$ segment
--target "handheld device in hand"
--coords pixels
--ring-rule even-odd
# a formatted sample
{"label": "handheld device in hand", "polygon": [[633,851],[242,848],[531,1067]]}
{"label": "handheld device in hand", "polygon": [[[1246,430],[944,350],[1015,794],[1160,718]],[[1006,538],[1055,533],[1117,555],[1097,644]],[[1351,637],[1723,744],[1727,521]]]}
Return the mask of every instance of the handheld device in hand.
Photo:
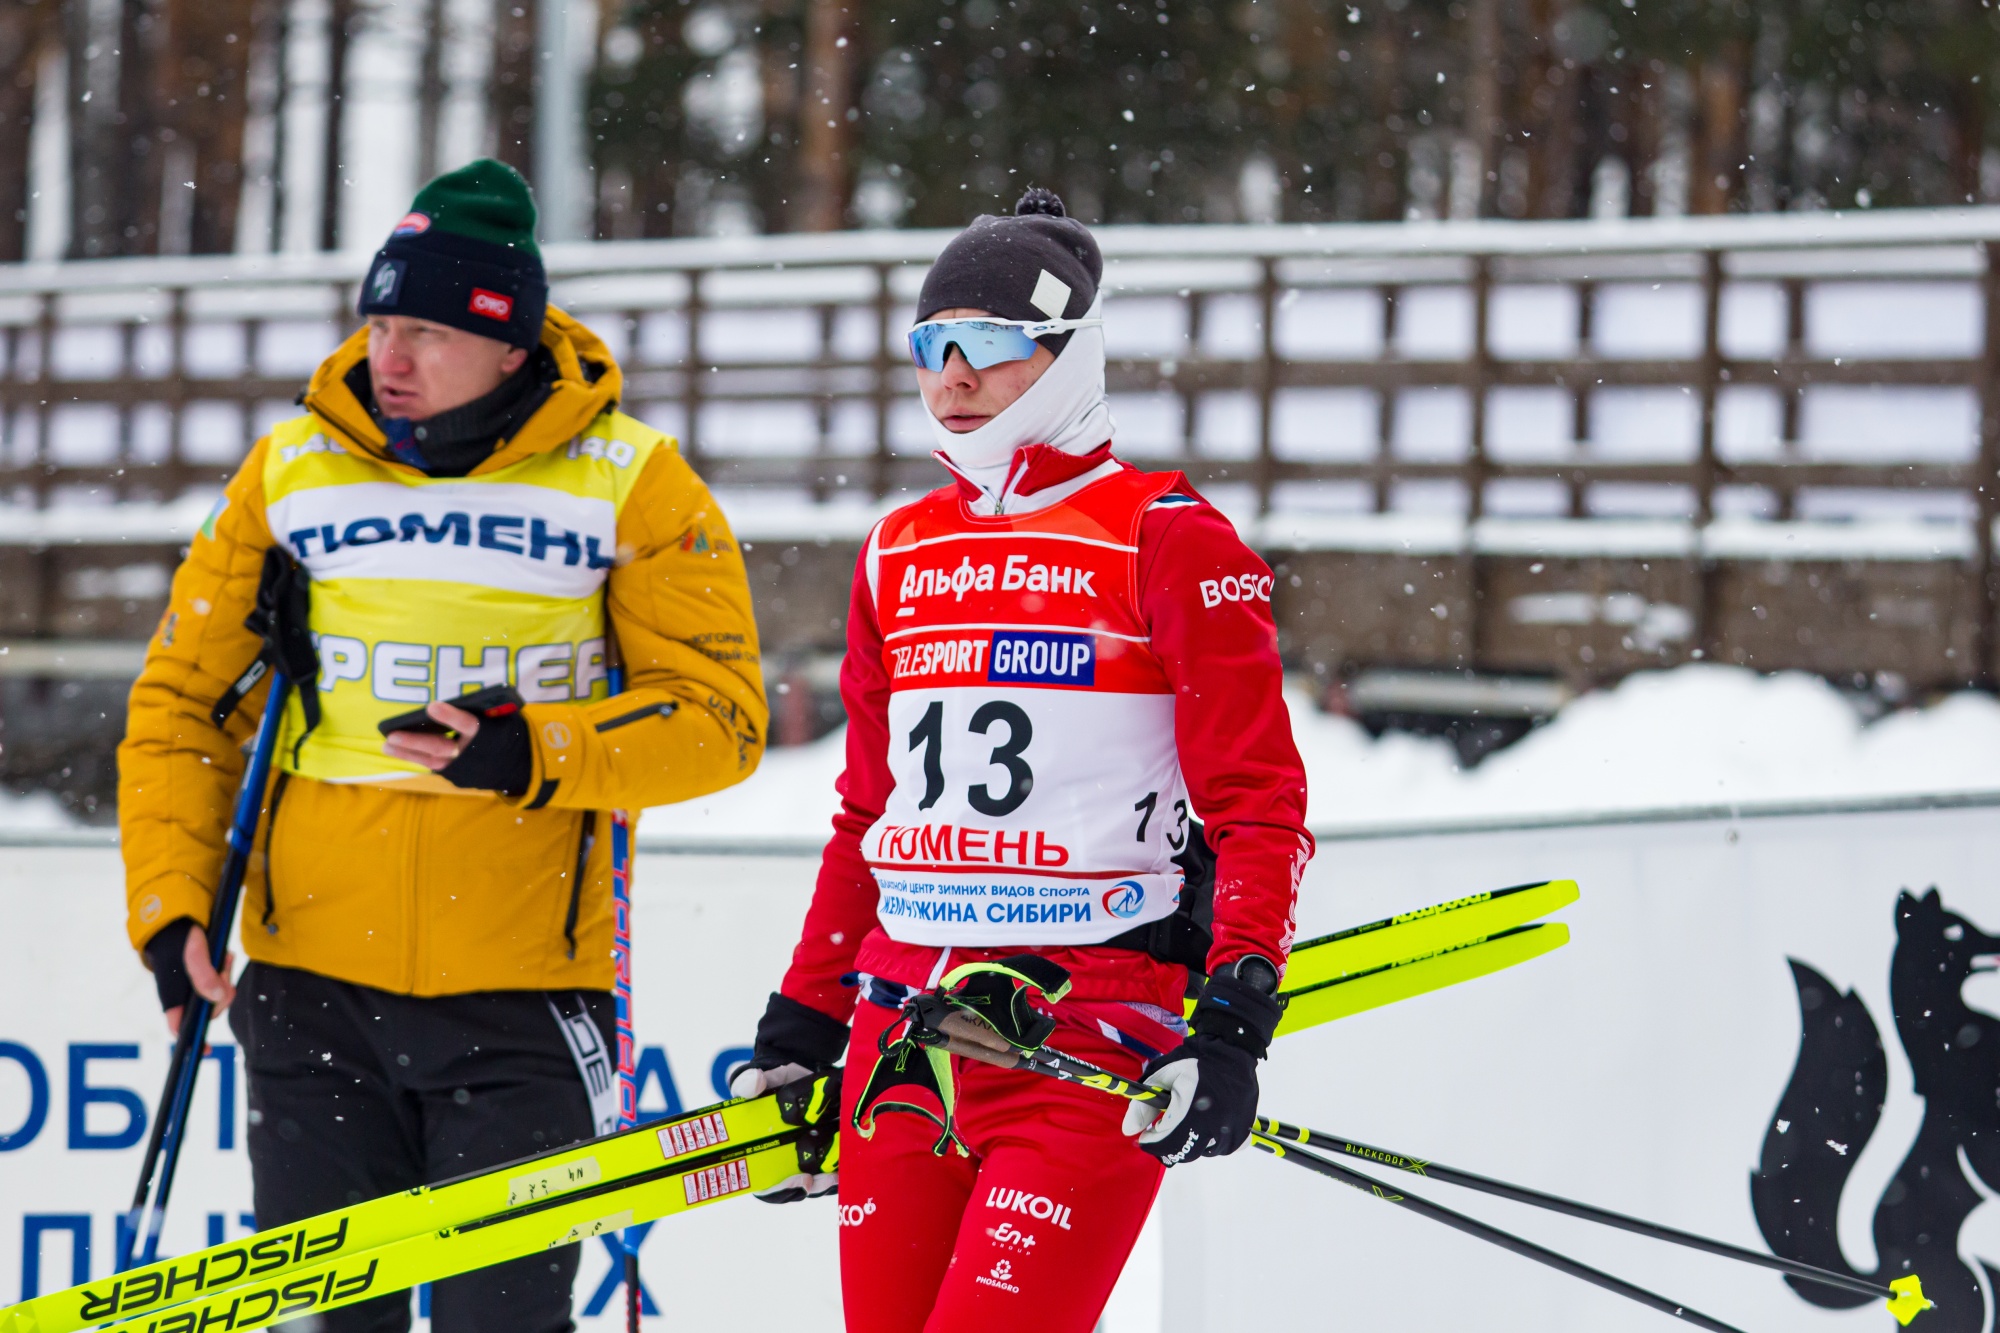
{"label": "handheld device in hand", "polygon": [[[506,717],[518,711],[525,702],[511,685],[488,686],[489,687],[445,701],[484,720]],[[411,731],[440,735],[455,735],[451,728],[433,718],[422,708],[380,721],[377,729],[385,736],[398,732]]]}

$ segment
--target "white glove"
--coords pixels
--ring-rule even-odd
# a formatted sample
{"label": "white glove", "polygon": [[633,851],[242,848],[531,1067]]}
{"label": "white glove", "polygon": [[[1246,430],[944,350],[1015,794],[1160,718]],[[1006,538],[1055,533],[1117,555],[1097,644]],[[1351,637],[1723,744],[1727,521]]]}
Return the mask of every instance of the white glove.
{"label": "white glove", "polygon": [[1146,1080],[1148,1085],[1167,1089],[1171,1097],[1164,1110],[1153,1104],[1136,1101],[1128,1103],[1121,1130],[1127,1137],[1136,1135],[1140,1144],[1158,1143],[1172,1135],[1182,1122],[1194,1100],[1199,1081],[1199,1061],[1182,1060],[1164,1065]]}
{"label": "white glove", "polygon": [[812,1077],[812,1071],[797,1063],[790,1063],[767,1069],[759,1068],[747,1061],[733,1067],[728,1073],[728,1085],[731,1096],[740,1099],[755,1098],[802,1079]]}

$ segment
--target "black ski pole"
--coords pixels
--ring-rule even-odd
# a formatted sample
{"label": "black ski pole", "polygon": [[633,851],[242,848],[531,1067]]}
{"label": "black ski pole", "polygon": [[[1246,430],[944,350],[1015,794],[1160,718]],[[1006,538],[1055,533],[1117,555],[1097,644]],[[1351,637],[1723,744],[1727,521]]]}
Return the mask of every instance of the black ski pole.
{"label": "black ski pole", "polygon": [[1255,1128],[1270,1138],[1359,1158],[1374,1165],[1384,1166],[1674,1244],[1769,1269],[1812,1282],[1843,1288],[1889,1301],[1899,1300],[1902,1294],[1882,1284],[1773,1255],[1766,1254],[1575,1201],[1482,1176],[1425,1159],[1419,1159],[1319,1131],[1261,1117]]}
{"label": "black ski pole", "polygon": [[[1681,1304],[1504,1231],[1417,1197],[1391,1193],[1373,1178],[1253,1129],[1252,1142],[1264,1151],[1540,1263],[1714,1333],[1743,1332]],[[1167,1090],[1141,1083],[1044,1046],[1030,1051],[998,1046],[974,1019],[955,1014],[945,1019],[939,1031],[944,1048],[953,1054],[1011,1068],[1024,1069],[1063,1081],[1092,1087],[1134,1101],[1162,1107],[1171,1099]]]}
{"label": "black ski pole", "polygon": [[1251,1142],[1261,1150],[1356,1189],[1641,1304],[1714,1333],[1742,1333],[1738,1329],[1681,1304],[1487,1224],[1415,1196],[1393,1192],[1375,1178],[1254,1130]]}
{"label": "black ski pole", "polygon": [[[138,1264],[156,1261],[161,1233],[213,1007],[206,998],[194,993],[186,1002],[135,1195],[117,1246],[118,1271],[133,1267],[136,1242]],[[211,965],[220,971],[225,962],[243,882],[254,841],[280,724],[291,687],[283,671],[274,667],[266,706],[246,766],[228,836],[228,852],[213,899],[207,933]]]}

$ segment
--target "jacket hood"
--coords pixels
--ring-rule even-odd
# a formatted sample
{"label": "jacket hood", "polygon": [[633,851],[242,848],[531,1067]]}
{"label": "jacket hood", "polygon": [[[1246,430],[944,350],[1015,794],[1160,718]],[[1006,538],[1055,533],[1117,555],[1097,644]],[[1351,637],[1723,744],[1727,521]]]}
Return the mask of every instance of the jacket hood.
{"label": "jacket hood", "polygon": [[[616,407],[622,395],[622,373],[600,337],[567,313],[550,305],[544,319],[541,344],[553,356],[558,372],[548,398],[513,438],[503,440],[491,456],[474,468],[470,476],[492,472],[529,456],[565,446],[602,413]],[[367,330],[365,325],[349,337],[316,370],[302,399],[302,406],[358,450],[389,466],[416,471],[387,452],[387,440],[369,412],[346,383],[346,375],[367,358]]]}

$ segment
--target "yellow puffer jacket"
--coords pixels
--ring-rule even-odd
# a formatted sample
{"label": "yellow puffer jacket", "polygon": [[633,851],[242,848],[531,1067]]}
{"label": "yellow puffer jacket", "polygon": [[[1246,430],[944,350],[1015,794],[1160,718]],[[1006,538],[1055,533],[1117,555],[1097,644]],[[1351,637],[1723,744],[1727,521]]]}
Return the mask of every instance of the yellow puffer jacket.
{"label": "yellow puffer jacket", "polygon": [[[525,710],[534,749],[534,779],[521,799],[443,789],[429,776],[316,780],[297,766],[273,780],[244,891],[242,939],[248,957],[395,992],[429,996],[499,989],[612,988],[612,915],[606,811],[690,800],[747,778],[761,758],[768,716],[744,563],[721,511],[670,440],[616,411],[623,378],[603,344],[578,322],[551,306],[542,337],[560,372],[549,400],[467,478],[576,477],[616,459],[615,559],[592,538],[585,566],[579,539],[534,521],[540,579],[610,565],[589,615],[605,617],[626,671],[626,691],[614,699],[584,662],[587,642],[569,645],[577,689],[544,690]],[[138,948],[176,918],[207,922],[244,752],[269,690],[260,684],[219,730],[209,712],[261,647],[242,623],[253,606],[264,550],[274,544],[271,512],[296,500],[271,493],[292,463],[332,469],[359,494],[414,494],[432,479],[387,455],[384,436],[344,379],[367,355],[364,329],[320,366],[303,401],[308,416],[280,427],[254,447],[174,578],[170,602],[131,696],[127,735],[120,749],[120,818],[131,942]],[[382,613],[421,626],[450,561],[468,557],[445,540],[446,524],[412,534],[407,517],[401,543],[368,553],[372,559],[422,561],[398,584],[349,579],[342,587],[391,589],[379,606],[343,609],[350,618]],[[330,719],[345,697],[387,715],[410,708],[400,661],[373,672],[374,695],[323,693]],[[525,558],[523,519],[479,519],[479,546]],[[322,636],[320,689],[366,691],[371,683],[343,670]],[[353,739],[373,722],[362,717],[335,763],[370,765],[372,757]],[[369,518],[347,535],[386,543],[391,524]],[[477,615],[475,596],[434,608],[439,619]],[[547,644],[515,656],[547,676]],[[577,870],[590,828],[588,864]]]}

